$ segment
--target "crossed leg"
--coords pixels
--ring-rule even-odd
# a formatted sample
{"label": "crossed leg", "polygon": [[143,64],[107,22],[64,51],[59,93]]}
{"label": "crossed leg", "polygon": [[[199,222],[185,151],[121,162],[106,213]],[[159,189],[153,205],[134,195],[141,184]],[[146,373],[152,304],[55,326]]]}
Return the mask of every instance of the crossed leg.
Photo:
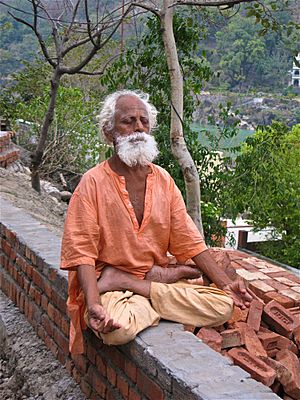
{"label": "crossed leg", "polygon": [[[105,334],[94,331],[97,336],[102,338],[104,343],[110,345],[124,344],[134,339],[138,333],[150,326],[158,325],[160,318],[189,325],[212,327],[220,325],[229,319],[232,313],[233,303],[232,299],[221,290],[214,288],[198,285],[193,285],[183,280],[174,283],[175,278],[170,269],[162,278],[166,281],[173,281],[173,283],[154,282],[160,279],[165,272],[155,268],[148,276],[152,281],[138,279],[129,274],[111,267],[106,267],[98,283],[100,293],[99,302],[110,316],[123,327]],[[182,276],[176,276],[176,279],[181,277],[194,278],[199,277],[199,271],[189,267],[193,270],[173,271]],[[85,313],[85,319],[88,326],[88,317]]]}

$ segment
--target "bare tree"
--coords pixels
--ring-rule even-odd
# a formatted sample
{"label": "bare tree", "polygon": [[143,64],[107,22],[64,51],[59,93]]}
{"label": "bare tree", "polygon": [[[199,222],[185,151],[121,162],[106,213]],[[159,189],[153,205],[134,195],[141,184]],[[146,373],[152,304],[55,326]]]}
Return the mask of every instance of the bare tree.
{"label": "bare tree", "polygon": [[[38,143],[36,149],[32,154],[31,167],[31,179],[32,187],[40,193],[40,184],[39,169],[42,161],[48,134],[54,115],[57,95],[62,76],[78,74],[93,75],[99,75],[103,73],[104,66],[101,71],[91,71],[86,68],[97,53],[108,44],[122,22],[132,9],[131,4],[111,10],[108,2],[106,6],[104,1],[96,0],[59,0],[55,1],[43,0],[23,0],[24,4],[31,3],[31,13],[26,10],[11,6],[9,0],[0,2],[10,9],[9,13],[16,21],[29,27],[35,34],[45,59],[52,68],[49,103],[40,131]],[[41,29],[41,24],[49,24],[52,40],[44,38]],[[82,56],[80,60],[74,63],[71,54],[79,48],[83,48]],[[113,54],[112,58],[117,57]]]}
{"label": "bare tree", "polygon": [[162,0],[158,1],[146,1],[134,2],[131,4],[140,7],[155,14],[159,18],[162,30],[162,35],[169,71],[171,86],[171,115],[170,138],[172,152],[179,164],[183,173],[186,188],[187,206],[187,210],[189,214],[202,234],[203,234],[202,217],[201,219],[200,186],[199,175],[194,162],[187,148],[184,137],[183,126],[183,78],[178,58],[178,54],[173,29],[173,17],[175,7],[184,5],[189,6],[207,7],[208,6],[222,6],[227,8],[243,2],[252,2],[256,0],[208,0],[204,1],[174,0]]}

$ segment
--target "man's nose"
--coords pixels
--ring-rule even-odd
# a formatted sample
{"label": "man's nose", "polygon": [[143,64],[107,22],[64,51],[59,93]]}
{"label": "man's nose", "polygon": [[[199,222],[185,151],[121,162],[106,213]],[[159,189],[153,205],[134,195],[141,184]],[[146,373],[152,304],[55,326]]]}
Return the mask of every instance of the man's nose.
{"label": "man's nose", "polygon": [[135,131],[138,132],[142,132],[144,131],[144,127],[142,121],[139,119],[138,118],[135,122]]}

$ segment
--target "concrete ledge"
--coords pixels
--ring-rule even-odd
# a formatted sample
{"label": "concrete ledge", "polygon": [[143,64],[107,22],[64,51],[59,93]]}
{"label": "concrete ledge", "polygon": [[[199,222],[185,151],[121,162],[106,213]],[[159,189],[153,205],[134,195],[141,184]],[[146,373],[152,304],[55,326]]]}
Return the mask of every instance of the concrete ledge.
{"label": "concrete ledge", "polygon": [[148,399],[152,400],[169,399],[235,400],[244,399],[266,400],[279,399],[270,389],[250,378],[249,374],[232,364],[230,360],[215,352],[189,332],[185,332],[180,324],[161,322],[158,327],[146,329],[132,342],[124,346],[114,347],[105,346],[90,332],[85,332],[86,354],[72,358],[68,352],[68,331],[69,323],[65,305],[67,294],[67,273],[59,270],[60,238],[22,210],[16,208],[7,201],[1,199],[1,255],[0,286],[2,291],[9,296],[25,315],[45,344],[66,368],[79,384],[83,392],[88,398],[99,399]]}

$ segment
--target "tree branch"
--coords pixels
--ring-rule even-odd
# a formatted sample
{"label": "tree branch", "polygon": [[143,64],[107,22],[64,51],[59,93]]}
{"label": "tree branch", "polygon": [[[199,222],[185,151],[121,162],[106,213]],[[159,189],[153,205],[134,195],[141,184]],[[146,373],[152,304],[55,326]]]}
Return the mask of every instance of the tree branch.
{"label": "tree branch", "polygon": [[205,6],[220,6],[225,5],[231,7],[235,5],[236,4],[257,1],[255,0],[218,0],[220,1],[212,0],[203,0],[205,1],[198,0],[200,1],[194,0],[196,1],[188,0],[178,0],[171,4],[170,7],[174,7],[178,5],[183,5],[200,6],[204,7]]}
{"label": "tree branch", "polygon": [[45,58],[53,68],[56,68],[57,64],[53,61],[49,54],[44,41],[42,37],[39,32],[35,29],[33,25],[32,25],[26,21],[16,16],[9,12],[8,13],[9,15],[18,22],[23,24],[29,27],[34,32],[37,37],[41,47],[43,54]]}

